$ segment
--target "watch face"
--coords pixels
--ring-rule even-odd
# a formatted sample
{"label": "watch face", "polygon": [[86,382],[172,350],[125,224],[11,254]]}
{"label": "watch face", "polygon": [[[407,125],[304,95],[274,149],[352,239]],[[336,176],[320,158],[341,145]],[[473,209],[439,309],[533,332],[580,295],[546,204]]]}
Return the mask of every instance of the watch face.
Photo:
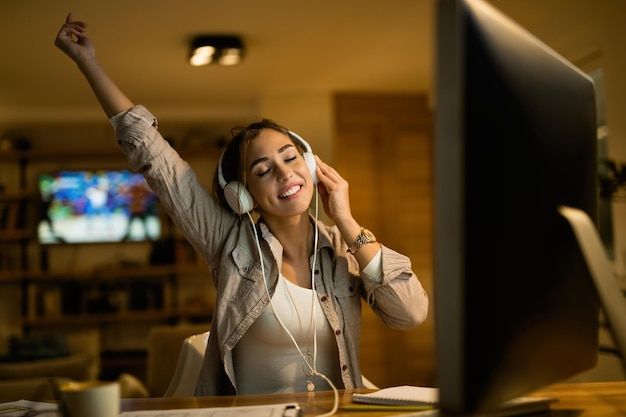
{"label": "watch face", "polygon": [[367,238],[367,242],[375,241],[375,237],[372,232],[366,229],[364,229],[363,233],[366,238]]}

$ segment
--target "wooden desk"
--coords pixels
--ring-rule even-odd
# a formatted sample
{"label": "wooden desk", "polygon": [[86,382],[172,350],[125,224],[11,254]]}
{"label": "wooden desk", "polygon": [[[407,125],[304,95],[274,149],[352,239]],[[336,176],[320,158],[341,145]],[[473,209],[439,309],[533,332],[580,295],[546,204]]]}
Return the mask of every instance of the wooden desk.
{"label": "wooden desk", "polygon": [[[603,417],[626,416],[626,382],[603,382],[593,383],[558,384],[534,393],[533,396],[546,396],[558,398],[559,402],[552,405],[551,412],[547,415],[562,417]],[[332,409],[334,400],[333,391],[322,391],[324,392],[249,396],[201,397],[179,398],[159,398],[123,399],[121,403],[121,411],[203,408],[229,406],[259,405],[264,404],[296,402],[302,407],[304,416],[312,416],[325,413]],[[339,390],[340,407],[336,415],[340,417],[379,417],[406,413],[406,411],[396,412],[382,411],[343,411],[340,406],[351,402],[351,393],[356,392],[368,392],[372,390]]]}

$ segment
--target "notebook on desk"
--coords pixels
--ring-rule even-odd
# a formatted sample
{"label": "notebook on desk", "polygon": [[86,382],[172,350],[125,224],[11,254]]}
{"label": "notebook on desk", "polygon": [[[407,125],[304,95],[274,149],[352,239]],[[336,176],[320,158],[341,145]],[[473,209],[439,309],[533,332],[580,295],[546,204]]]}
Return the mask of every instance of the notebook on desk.
{"label": "notebook on desk", "polygon": [[352,398],[353,402],[377,405],[393,405],[416,406],[434,406],[438,401],[438,388],[404,385],[401,386],[397,386],[385,388],[369,393],[353,393]]}
{"label": "notebook on desk", "polygon": [[438,402],[438,390],[435,388],[404,385],[385,388],[369,393],[352,393],[352,402],[342,406],[343,409],[349,411],[415,411],[432,410]]}

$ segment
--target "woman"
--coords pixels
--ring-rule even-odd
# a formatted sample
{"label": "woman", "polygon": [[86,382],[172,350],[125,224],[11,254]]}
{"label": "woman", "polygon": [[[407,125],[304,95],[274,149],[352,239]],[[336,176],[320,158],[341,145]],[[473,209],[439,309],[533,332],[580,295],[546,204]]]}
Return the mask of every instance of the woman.
{"label": "woman", "polygon": [[[381,244],[352,217],[346,181],[330,166],[311,154],[307,143],[288,130],[268,120],[253,123],[235,135],[220,158],[212,195],[200,185],[194,173],[158,132],[156,118],[143,106],[134,104],[108,76],[96,60],[93,45],[86,35],[86,24],[74,20],[69,14],[54,43],[77,64],[115,128],[117,139],[132,168],[144,175],[169,215],[208,264],[217,290],[216,306],[203,367],[196,390],[196,395],[254,394],[299,391],[339,387],[349,389],[363,386],[359,362],[362,296],[388,327],[408,329],[421,323],[427,315],[428,299],[407,258]],[[316,189],[322,199],[324,210],[335,225],[327,226],[309,214],[309,207]],[[241,192],[251,207],[243,208],[230,197]],[[256,223],[249,211],[255,212]]]}

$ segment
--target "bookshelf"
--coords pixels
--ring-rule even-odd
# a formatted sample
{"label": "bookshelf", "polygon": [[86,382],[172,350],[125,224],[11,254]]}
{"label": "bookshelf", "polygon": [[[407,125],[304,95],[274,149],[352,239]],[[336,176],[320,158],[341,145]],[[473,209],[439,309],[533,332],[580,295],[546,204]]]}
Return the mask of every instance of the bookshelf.
{"label": "bookshelf", "polygon": [[[215,294],[207,267],[168,219],[163,216],[163,236],[159,241],[69,244],[41,244],[38,239],[37,226],[41,217],[42,200],[37,188],[38,173],[70,167],[126,168],[126,162],[116,147],[100,149],[76,149],[62,152],[1,150],[0,158],[0,292],[9,288],[19,292],[21,308],[16,317],[9,317],[10,313],[3,310],[4,319],[19,327],[22,334],[96,326],[106,332],[115,334],[114,326],[123,327],[131,323],[145,331],[154,325],[171,324],[182,322],[210,322]],[[187,162],[201,164],[204,169],[217,161],[219,149],[195,149]],[[168,253],[158,263],[153,260],[155,250],[164,250]]]}

